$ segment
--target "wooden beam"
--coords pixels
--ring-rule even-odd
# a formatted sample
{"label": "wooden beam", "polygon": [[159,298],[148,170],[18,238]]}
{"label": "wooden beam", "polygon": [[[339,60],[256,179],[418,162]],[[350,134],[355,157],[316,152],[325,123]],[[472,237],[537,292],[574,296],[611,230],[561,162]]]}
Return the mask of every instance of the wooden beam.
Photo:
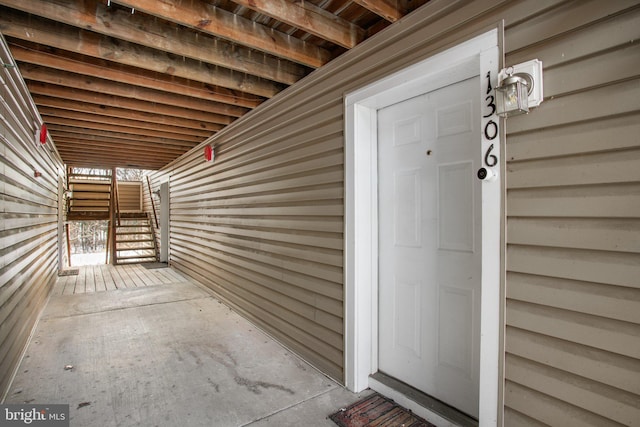
{"label": "wooden beam", "polygon": [[406,12],[395,5],[398,2],[394,2],[387,0],[353,0],[354,2],[367,9],[375,13],[390,22],[395,22],[401,18]]}
{"label": "wooden beam", "polygon": [[[135,152],[124,147],[116,147],[104,149],[85,145],[84,153],[80,152],[74,147],[68,147],[61,145],[61,155],[65,160],[72,159],[78,160],[83,159],[91,159],[96,161],[102,158],[103,163],[106,158],[112,162],[116,162],[120,164],[129,164],[133,163],[138,165],[143,163],[147,164],[151,163],[155,165],[167,164],[182,154],[176,154],[172,155],[166,154],[158,154],[150,151],[140,152]],[[123,152],[130,151],[129,155],[113,155],[112,152]],[[77,153],[83,153],[78,155]]]}
{"label": "wooden beam", "polygon": [[[145,149],[138,149],[124,145],[114,145],[107,147],[93,144],[93,143],[69,141],[70,142],[60,141],[60,146],[61,156],[63,152],[67,157],[72,156],[75,158],[87,158],[100,156],[107,157],[112,157],[119,161],[126,160],[130,158],[141,159],[147,158],[148,160],[152,160],[160,162],[164,162],[169,161],[178,157],[187,151],[177,152],[160,149],[155,150]],[[82,146],[82,149],[77,148]]]}
{"label": "wooden beam", "polygon": [[201,142],[206,138],[190,135],[186,135],[179,133],[172,133],[148,129],[142,129],[134,127],[129,127],[103,123],[87,120],[77,120],[64,117],[50,116],[42,114],[44,122],[48,125],[53,124],[74,127],[84,129],[86,133],[96,130],[111,131],[116,132],[127,133],[135,135],[147,135],[160,138],[179,140],[197,143]]}
{"label": "wooden beam", "polygon": [[170,139],[155,136],[139,135],[115,131],[94,129],[89,133],[84,128],[68,125],[61,125],[53,123],[47,123],[47,126],[52,135],[64,134],[75,135],[80,135],[80,138],[91,140],[91,138],[100,138],[107,139],[112,138],[116,140],[133,141],[140,142],[146,145],[154,145],[161,146],[190,148],[198,144],[200,141],[189,141]]}
{"label": "wooden beam", "polygon": [[185,146],[171,145],[167,144],[143,143],[133,140],[126,140],[115,138],[90,135],[68,132],[52,132],[56,144],[63,142],[67,144],[79,144],[78,149],[82,151],[82,144],[94,146],[108,147],[121,146],[144,151],[150,151],[160,149],[164,152],[175,154],[183,153],[187,151],[195,145]]}
{"label": "wooden beam", "polygon": [[255,51],[203,34],[192,31],[181,31],[165,21],[149,18],[143,14],[132,14],[118,8],[108,8],[105,1],[87,0],[70,2],[61,0],[2,0],[4,5],[32,14],[110,36],[155,49],[184,56],[195,60],[290,85],[308,74],[308,69],[295,63],[284,61],[265,55],[256,55]]}
{"label": "wooden beam", "polygon": [[195,1],[165,0],[161,1],[153,0],[113,0],[114,2],[178,24],[246,46],[314,68],[320,67],[332,59],[330,52],[326,50],[268,27],[219,8],[207,2]]}
{"label": "wooden beam", "polygon": [[193,110],[199,110],[214,113],[219,113],[218,106],[213,103],[194,98],[181,96],[142,87],[128,85],[124,83],[112,82],[104,79],[86,76],[68,72],[56,70],[34,65],[20,64],[20,71],[24,79],[39,82],[106,94],[134,99],[143,99],[149,102],[186,108]]}
{"label": "wooden beam", "polygon": [[116,147],[107,149],[93,148],[89,145],[85,144],[83,150],[79,150],[75,147],[67,147],[62,142],[60,145],[60,154],[65,163],[76,164],[89,160],[94,164],[102,166],[108,166],[112,165],[126,167],[132,167],[157,168],[161,167],[174,160],[182,154],[170,154],[156,153],[152,151],[148,151],[136,153],[132,152],[127,154],[127,148],[120,148]]}
{"label": "wooden beam", "polygon": [[181,117],[166,115],[150,112],[142,112],[130,109],[83,102],[74,100],[69,97],[64,98],[60,97],[54,97],[32,94],[32,98],[38,107],[48,107],[72,111],[83,112],[102,115],[111,117],[141,121],[163,125],[176,126],[186,128],[207,130],[212,133],[221,130],[223,126],[229,124],[231,120],[220,120],[226,123],[215,123],[193,120]]}
{"label": "wooden beam", "polygon": [[163,158],[150,158],[147,156],[142,156],[129,158],[111,157],[102,153],[90,154],[84,154],[79,158],[72,152],[65,152],[64,155],[61,153],[64,162],[70,166],[81,167],[88,167],[101,168],[113,166],[114,167],[128,167],[152,170],[156,170],[161,168],[175,159],[168,160]]}
{"label": "wooden beam", "polygon": [[31,81],[27,81],[28,88],[34,99],[43,96],[63,99],[71,101],[86,103],[107,107],[113,107],[122,108],[138,112],[144,112],[179,118],[183,118],[202,121],[210,123],[229,124],[236,118],[230,116],[210,113],[196,110],[176,107],[129,98],[121,97],[71,88],[66,88],[62,86]]}
{"label": "wooden beam", "polygon": [[210,102],[211,106],[207,111],[215,105],[216,113],[239,117],[263,102],[264,98],[227,90],[222,94],[223,88],[215,88],[201,83],[153,72],[143,71],[137,68],[124,66],[104,60],[82,56],[52,48],[47,49],[53,53],[39,50],[40,45],[15,40],[10,43],[11,52],[16,61],[79,74],[93,78],[97,76],[109,81],[176,94],[181,97],[191,97]]}
{"label": "wooden beam", "polygon": [[269,98],[281,91],[285,86],[247,74],[235,72],[226,68],[216,67],[186,58],[178,58],[169,54],[124,41],[114,39],[91,32],[59,24],[55,22],[35,17],[12,9],[1,7],[0,12],[0,31],[9,36],[25,40],[48,45],[78,53],[152,71],[168,74],[249,93]]}
{"label": "wooden beam", "polygon": [[[159,155],[158,153],[163,152],[161,156],[165,160],[172,159],[179,156],[193,148],[185,149],[183,151],[167,150],[162,146],[154,146],[144,147],[136,149],[126,145],[113,144],[110,147],[96,146],[110,153],[114,158],[123,159],[127,159],[127,151],[145,153],[148,157],[153,158]],[[60,141],[55,143],[60,146],[58,148],[61,152],[65,150],[70,151],[74,151],[74,155],[78,158],[84,156],[86,151],[92,147],[92,142],[85,141],[69,140],[60,139]]]}
{"label": "wooden beam", "polygon": [[234,2],[302,30],[328,41],[349,49],[361,42],[365,36],[365,31],[357,26],[309,2],[300,1],[294,2],[283,0],[234,0]]}
{"label": "wooden beam", "polygon": [[154,149],[154,146],[142,147],[126,144],[117,144],[98,141],[88,141],[88,140],[57,138],[56,143],[64,150],[69,150],[78,151],[79,155],[84,151],[89,150],[93,153],[97,152],[108,153],[112,155],[118,155],[120,152],[125,159],[128,155],[140,154],[141,155],[155,156],[165,158],[175,158],[188,150],[182,150],[168,149],[164,147]]}
{"label": "wooden beam", "polygon": [[[156,123],[144,121],[129,119],[113,117],[101,114],[97,114],[68,110],[63,110],[42,105],[39,109],[40,114],[49,118],[54,117],[64,119],[69,119],[100,124],[104,124],[111,125],[115,128],[119,127],[123,128],[138,129],[142,131],[148,130],[159,131],[170,133],[187,137],[190,136],[198,137],[205,139],[211,136],[215,131],[202,130],[170,125],[164,125],[160,126]],[[224,126],[219,125],[219,130]]]}

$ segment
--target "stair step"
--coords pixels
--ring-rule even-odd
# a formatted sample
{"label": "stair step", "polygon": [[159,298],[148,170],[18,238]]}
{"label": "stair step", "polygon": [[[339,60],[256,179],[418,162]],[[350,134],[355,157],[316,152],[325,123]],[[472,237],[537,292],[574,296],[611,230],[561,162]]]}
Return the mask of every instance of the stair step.
{"label": "stair step", "polygon": [[127,212],[123,213],[121,212],[119,215],[120,219],[148,219],[148,216],[144,213]]}
{"label": "stair step", "polygon": [[140,252],[144,251],[151,252],[155,252],[155,248],[152,246],[138,246],[134,247],[118,247],[115,249],[119,252],[136,252],[134,251]]}
{"label": "stair step", "polygon": [[157,259],[155,255],[143,255],[141,256],[127,256],[117,257],[117,260],[120,261],[132,260],[149,259]]}
{"label": "stair step", "polygon": [[116,265],[122,265],[137,264],[151,262],[157,262],[157,259],[136,259],[134,260],[124,260],[116,262]]}
{"label": "stair step", "polygon": [[150,258],[146,259],[140,259],[124,260],[116,262],[116,265],[123,265],[136,264],[152,262],[157,262],[157,258]]}
{"label": "stair step", "polygon": [[116,240],[116,243],[139,243],[152,242],[155,240],[151,239],[141,239],[137,240],[133,239],[129,239],[125,240]]}
{"label": "stair step", "polygon": [[152,233],[149,231],[132,231],[128,232],[117,232],[116,235],[138,235],[145,234],[149,235]]}
{"label": "stair step", "polygon": [[[118,255],[118,258],[123,258],[130,257],[128,258],[145,257],[156,256],[155,252],[152,247],[147,249],[119,249],[116,251],[122,255]],[[129,253],[131,252],[139,252],[137,253]]]}

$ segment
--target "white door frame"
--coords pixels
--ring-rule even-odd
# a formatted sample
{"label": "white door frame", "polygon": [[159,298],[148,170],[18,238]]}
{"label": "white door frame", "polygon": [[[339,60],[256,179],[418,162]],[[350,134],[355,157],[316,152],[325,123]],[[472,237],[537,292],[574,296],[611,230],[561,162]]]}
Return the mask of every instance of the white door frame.
{"label": "white door frame", "polygon": [[[491,70],[493,88],[499,70],[500,54],[498,29],[494,29],[345,96],[345,361],[345,381],[348,389],[358,392],[368,387],[370,375],[378,371],[378,314],[378,277],[377,122],[377,110],[384,107],[479,74],[482,88],[478,87],[478,95],[481,99],[482,114],[486,114],[486,73]],[[483,255],[481,282],[481,317],[479,426],[497,426],[498,413],[500,324],[501,220],[502,213],[500,180],[483,189],[482,248],[483,254],[496,254],[489,259]],[[500,135],[496,128],[497,137],[490,142],[482,135],[482,154],[493,142],[495,155],[500,159]],[[491,204],[501,215],[484,215],[485,208]],[[488,119],[482,118],[483,129]]]}

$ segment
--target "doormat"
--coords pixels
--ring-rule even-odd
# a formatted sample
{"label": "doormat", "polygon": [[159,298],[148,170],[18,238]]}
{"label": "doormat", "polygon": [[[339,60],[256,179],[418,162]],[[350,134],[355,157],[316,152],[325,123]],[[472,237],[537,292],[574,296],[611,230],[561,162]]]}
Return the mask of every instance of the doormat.
{"label": "doormat", "polygon": [[71,269],[67,269],[61,270],[58,272],[58,276],[70,276],[77,275],[79,274],[79,270],[78,268],[75,268]]}
{"label": "doormat", "polygon": [[366,398],[329,416],[331,420],[341,427],[366,427],[370,426],[383,427],[435,427],[434,425],[419,417],[408,410],[398,405],[392,400],[375,393]]}
{"label": "doormat", "polygon": [[149,263],[142,263],[141,265],[145,267],[146,269],[150,269],[167,268],[168,266],[168,264],[167,263],[157,262],[151,262]]}

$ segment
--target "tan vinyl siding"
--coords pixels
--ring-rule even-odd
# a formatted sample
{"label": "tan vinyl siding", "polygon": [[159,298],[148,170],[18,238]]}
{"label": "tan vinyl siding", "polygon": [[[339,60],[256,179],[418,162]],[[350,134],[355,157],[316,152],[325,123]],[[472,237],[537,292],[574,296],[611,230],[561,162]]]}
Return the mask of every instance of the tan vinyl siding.
{"label": "tan vinyl siding", "polygon": [[[325,121],[315,132],[304,135],[291,135],[286,128],[252,139],[236,147],[216,149],[217,160],[214,164],[204,163],[199,155],[194,157],[193,168],[177,170],[171,175],[171,261],[174,266],[198,278],[211,287],[238,309],[277,336],[288,345],[299,350],[301,344],[308,347],[307,353],[318,352],[321,356],[308,356],[324,371],[337,378],[341,378],[343,338],[342,313],[342,220],[343,174],[340,130],[327,133],[327,127],[336,125],[334,117],[342,112],[338,103]],[[315,116],[307,126],[324,121],[321,117]]]}
{"label": "tan vinyl siding", "polygon": [[[34,122],[40,122],[30,97],[16,68],[1,67],[0,104],[0,178],[0,363],[0,399],[5,394],[20,357],[39,314],[43,307],[57,277],[58,258],[58,175],[64,168],[50,142],[43,146],[36,145],[36,129]],[[8,52],[4,39],[0,38],[0,59],[3,64],[15,64]],[[34,171],[41,173],[40,177],[34,177]]]}
{"label": "tan vinyl siding", "polygon": [[171,261],[175,267],[205,283],[234,307],[334,378],[343,379],[343,151],[343,95],[504,22],[506,65],[537,58],[544,62],[545,102],[528,115],[506,120],[506,244],[504,425],[635,425],[640,419],[640,318],[640,166],[639,65],[640,8],[636,1],[434,1],[370,39],[238,121],[211,140],[217,156],[214,164],[203,162],[201,146],[160,172],[155,179],[171,177]]}
{"label": "tan vinyl siding", "polygon": [[568,2],[536,17],[533,21],[506,27],[507,65],[535,56],[545,63],[545,102],[530,115],[507,121],[507,253],[505,393],[505,425],[527,425],[530,418],[544,424],[573,426],[640,425],[640,138],[640,81],[638,77],[640,50],[637,44],[640,7],[623,2]]}
{"label": "tan vinyl siding", "polygon": [[142,212],[141,186],[141,182],[118,182],[118,207],[121,212]]}

